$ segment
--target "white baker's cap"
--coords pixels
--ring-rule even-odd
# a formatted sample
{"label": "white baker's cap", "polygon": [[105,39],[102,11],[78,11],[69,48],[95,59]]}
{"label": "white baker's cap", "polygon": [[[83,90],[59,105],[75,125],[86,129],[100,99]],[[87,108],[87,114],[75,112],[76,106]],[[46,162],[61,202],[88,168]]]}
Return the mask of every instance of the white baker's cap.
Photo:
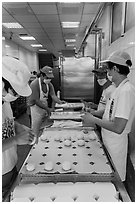
{"label": "white baker's cap", "polygon": [[127,52],[121,51],[115,51],[117,52],[113,52],[108,58],[108,59],[101,61],[99,62],[101,63],[110,62],[125,66],[129,66],[127,62],[127,60],[130,60],[131,62],[131,57],[130,56]]}
{"label": "white baker's cap", "polygon": [[30,78],[31,75],[27,66],[22,62],[17,59],[14,58],[9,56],[3,56],[2,59],[2,77],[8,81],[16,92],[20,95],[23,96],[27,96],[31,95],[32,92],[30,86],[29,88],[28,82]]}

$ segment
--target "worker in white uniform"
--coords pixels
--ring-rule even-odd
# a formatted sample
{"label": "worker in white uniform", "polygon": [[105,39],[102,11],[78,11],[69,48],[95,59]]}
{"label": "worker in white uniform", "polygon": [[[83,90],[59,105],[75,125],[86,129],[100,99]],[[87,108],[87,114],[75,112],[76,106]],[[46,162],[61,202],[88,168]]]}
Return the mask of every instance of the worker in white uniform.
{"label": "worker in white uniform", "polygon": [[15,120],[13,116],[13,112],[11,107],[10,102],[14,101],[20,96],[28,97],[32,92],[28,84],[30,77],[30,73],[28,67],[22,62],[12,57],[8,56],[3,56],[2,61],[2,192],[3,200],[9,191],[12,186],[14,181],[18,174],[16,166],[17,164],[18,158],[17,149],[17,145],[23,145],[27,144],[31,145],[32,142],[34,138],[34,134],[31,129],[25,126],[20,124]]}
{"label": "worker in white uniform", "polygon": [[108,70],[108,75],[112,76],[112,81],[115,83],[116,87],[115,91],[112,93],[111,97],[107,102],[105,110],[102,119],[97,118],[90,113],[86,113],[83,117],[83,120],[91,123],[91,126],[96,124],[102,127],[102,136],[104,144],[108,151],[117,170],[122,181],[125,181],[126,173],[127,150],[128,144],[128,135],[131,130],[132,123],[135,115],[135,99],[134,88],[127,77],[130,71],[130,67],[132,66],[131,58],[128,53],[122,51],[118,51],[113,53],[104,63],[106,63],[108,67],[107,72]]}

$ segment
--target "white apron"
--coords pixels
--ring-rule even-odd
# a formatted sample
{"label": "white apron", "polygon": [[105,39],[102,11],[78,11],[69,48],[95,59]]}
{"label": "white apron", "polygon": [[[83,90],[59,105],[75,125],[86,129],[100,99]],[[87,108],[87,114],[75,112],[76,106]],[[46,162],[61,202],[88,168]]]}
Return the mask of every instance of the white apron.
{"label": "white apron", "polygon": [[[107,129],[102,128],[102,137],[104,144],[106,147],[118,172],[122,181],[126,180],[125,179],[126,173],[127,149],[128,145],[128,134],[130,131],[132,123],[134,116],[133,115],[134,110],[133,105],[134,101],[133,96],[133,91],[127,79],[126,79],[119,85],[111,95],[111,99],[107,102],[105,111],[103,116],[103,120],[104,119],[112,121],[115,117],[119,117],[123,118],[128,119],[128,121],[124,130],[122,134],[118,134],[111,131],[105,130]],[[125,91],[125,90],[130,90],[126,92]]]}
{"label": "white apron", "polygon": [[[48,114],[46,110],[41,108],[35,104],[36,105],[34,105],[30,107],[31,113],[31,127],[35,134],[38,136],[40,127],[42,122],[42,119],[48,117]],[[42,90],[41,84],[41,80],[39,77],[39,83],[40,95],[40,99],[44,105],[45,104],[47,106],[48,106],[48,102],[47,102],[49,90],[49,88],[48,84],[46,84],[47,86],[47,93],[44,93]]]}

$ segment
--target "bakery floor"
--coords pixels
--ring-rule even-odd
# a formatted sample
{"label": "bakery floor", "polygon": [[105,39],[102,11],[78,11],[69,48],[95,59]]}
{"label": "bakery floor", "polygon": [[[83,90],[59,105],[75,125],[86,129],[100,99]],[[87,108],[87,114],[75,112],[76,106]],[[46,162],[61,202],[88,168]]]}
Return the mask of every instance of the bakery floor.
{"label": "bakery floor", "polygon": [[[125,182],[125,186],[132,202],[135,202],[135,175],[134,168],[132,164],[130,159],[128,157],[127,174],[127,178]],[[29,145],[20,145],[17,147],[18,157],[17,169],[20,170],[20,169],[26,158],[31,148],[31,146]],[[26,113],[22,114],[17,120],[18,122],[27,126],[30,127],[30,118],[28,114]],[[48,126],[50,122],[49,121],[45,121],[43,125]]]}

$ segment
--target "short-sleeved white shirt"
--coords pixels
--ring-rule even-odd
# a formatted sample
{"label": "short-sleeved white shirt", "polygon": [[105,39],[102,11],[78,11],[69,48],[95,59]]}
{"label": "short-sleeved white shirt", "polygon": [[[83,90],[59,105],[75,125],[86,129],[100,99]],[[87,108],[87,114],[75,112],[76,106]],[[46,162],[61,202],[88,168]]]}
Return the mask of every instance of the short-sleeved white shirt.
{"label": "short-sleeved white shirt", "polygon": [[112,96],[111,95],[116,88],[116,87],[113,83],[105,89],[103,90],[99,103],[97,111],[98,110],[102,110],[103,109],[104,110],[108,99]]}
{"label": "short-sleeved white shirt", "polygon": [[111,121],[116,117],[121,118],[129,120],[128,121],[124,130],[121,134],[118,134],[111,131],[105,130],[107,129],[102,128],[102,138],[105,145],[111,157],[118,172],[120,176],[123,181],[125,180],[126,170],[127,147],[128,141],[128,134],[131,130],[131,128],[135,113],[135,99],[134,88],[130,83],[128,79],[124,79],[121,83],[115,90],[112,94],[106,105],[105,111],[103,116],[103,120],[104,119]]}
{"label": "short-sleeved white shirt", "polygon": [[[17,145],[13,146],[7,150],[3,152],[2,153],[2,175],[3,175],[11,171],[15,166],[17,162],[17,146],[15,146]],[[8,131],[7,130],[10,132],[8,133],[5,132],[5,136],[7,134],[7,138],[8,137],[12,129],[12,127],[10,127],[10,131],[9,131],[8,126],[8,125],[12,125],[13,121],[13,115],[12,110],[10,104],[11,103],[5,102],[4,103],[2,106],[2,122],[3,128],[4,130],[2,131]]]}

